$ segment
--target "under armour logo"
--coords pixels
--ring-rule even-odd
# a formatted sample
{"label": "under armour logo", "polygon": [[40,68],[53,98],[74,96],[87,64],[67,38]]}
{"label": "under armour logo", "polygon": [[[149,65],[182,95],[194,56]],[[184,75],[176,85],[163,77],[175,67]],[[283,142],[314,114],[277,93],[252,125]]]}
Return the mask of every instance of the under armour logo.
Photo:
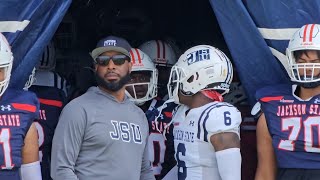
{"label": "under armour logo", "polygon": [[315,104],[320,104],[320,99],[318,98],[317,97],[314,101]]}
{"label": "under armour logo", "polygon": [[104,46],[116,46],[116,42],[117,44],[116,40],[107,40],[105,41],[104,42]]}
{"label": "under armour logo", "polygon": [[4,110],[11,111],[11,105],[6,105],[8,106],[1,105],[1,111],[6,111]]}
{"label": "under armour logo", "polygon": [[194,126],[194,121],[190,121],[189,124],[189,126]]}
{"label": "under armour logo", "polygon": [[164,118],[163,114],[160,114],[159,118],[161,119],[165,119]]}

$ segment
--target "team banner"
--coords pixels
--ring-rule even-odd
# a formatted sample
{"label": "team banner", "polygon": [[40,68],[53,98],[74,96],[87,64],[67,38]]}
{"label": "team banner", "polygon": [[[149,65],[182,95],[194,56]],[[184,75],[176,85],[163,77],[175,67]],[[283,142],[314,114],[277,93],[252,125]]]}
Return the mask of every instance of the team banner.
{"label": "team banner", "polygon": [[0,30],[7,38],[12,48],[14,56],[13,73],[12,71],[10,86],[17,88],[23,88],[33,68],[39,59],[45,46],[49,43],[57,28],[71,3],[71,0],[1,0],[0,7]]}
{"label": "team banner", "polygon": [[286,72],[287,68],[287,64],[285,54],[286,47],[290,38],[296,30],[306,24],[320,23],[320,0],[307,1],[303,0],[214,0],[210,0],[210,2],[218,21],[226,42],[231,53],[234,64],[237,69],[241,81],[248,96],[250,104],[253,105],[256,101],[254,97],[255,91],[260,88],[269,85],[280,83],[291,82]]}

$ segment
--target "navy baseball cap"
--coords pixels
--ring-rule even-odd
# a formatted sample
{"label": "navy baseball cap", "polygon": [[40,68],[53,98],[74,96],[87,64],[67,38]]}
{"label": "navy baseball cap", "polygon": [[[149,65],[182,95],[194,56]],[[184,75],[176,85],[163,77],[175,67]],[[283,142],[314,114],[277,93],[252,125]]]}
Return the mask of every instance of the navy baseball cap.
{"label": "navy baseball cap", "polygon": [[119,52],[129,57],[131,57],[130,54],[131,47],[129,43],[124,39],[120,37],[112,36],[108,36],[108,37],[101,39],[97,44],[96,48],[92,51],[91,55],[94,60],[100,55],[105,52],[110,51],[114,51]]}

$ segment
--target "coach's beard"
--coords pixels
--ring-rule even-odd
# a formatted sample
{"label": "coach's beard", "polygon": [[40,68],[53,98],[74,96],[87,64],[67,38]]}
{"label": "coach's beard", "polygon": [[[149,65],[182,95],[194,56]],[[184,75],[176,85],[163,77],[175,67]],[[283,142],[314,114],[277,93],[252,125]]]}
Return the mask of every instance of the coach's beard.
{"label": "coach's beard", "polygon": [[130,77],[130,73],[128,73],[117,82],[108,82],[103,79],[105,78],[100,77],[98,73],[97,75],[97,71],[95,74],[95,78],[98,85],[99,86],[105,89],[109,90],[113,92],[115,92],[119,90],[126,84],[127,84],[128,81],[129,83]]}

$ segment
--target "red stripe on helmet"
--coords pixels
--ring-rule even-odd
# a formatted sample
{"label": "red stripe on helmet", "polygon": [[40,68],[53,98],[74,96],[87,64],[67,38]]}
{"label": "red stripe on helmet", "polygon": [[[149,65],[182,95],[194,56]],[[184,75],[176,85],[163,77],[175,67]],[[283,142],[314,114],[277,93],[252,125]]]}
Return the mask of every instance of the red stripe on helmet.
{"label": "red stripe on helmet", "polygon": [[303,42],[307,41],[306,40],[306,36],[308,27],[308,23],[305,27],[303,35]]}
{"label": "red stripe on helmet", "polygon": [[131,60],[132,58],[132,63],[135,64],[135,59],[134,54],[132,50],[130,50]]}
{"label": "red stripe on helmet", "polygon": [[312,24],[311,28],[310,33],[309,41],[312,42],[313,36],[313,32],[315,24]]}
{"label": "red stripe on helmet", "polygon": [[138,57],[138,61],[140,65],[142,62],[142,60],[139,52],[138,49],[135,49],[136,53]]}
{"label": "red stripe on helmet", "polygon": [[156,43],[157,45],[157,58],[160,59],[160,43],[157,39]]}

